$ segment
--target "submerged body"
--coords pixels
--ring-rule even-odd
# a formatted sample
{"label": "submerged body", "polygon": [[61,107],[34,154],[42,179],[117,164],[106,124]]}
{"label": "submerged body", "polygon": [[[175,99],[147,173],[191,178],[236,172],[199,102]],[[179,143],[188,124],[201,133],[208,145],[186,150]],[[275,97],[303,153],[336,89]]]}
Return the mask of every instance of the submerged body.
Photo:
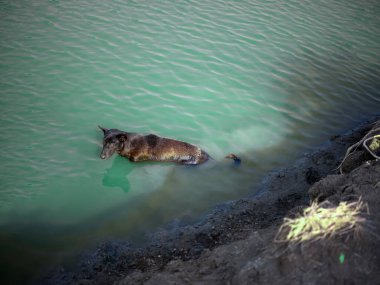
{"label": "submerged body", "polygon": [[153,134],[146,135],[124,132],[117,129],[106,129],[99,126],[99,128],[104,132],[103,147],[101,155],[102,160],[108,158],[116,152],[120,155],[126,157],[132,162],[149,161],[172,162],[182,164],[195,165],[203,163],[209,159],[209,155],[199,147],[188,143],[172,139],[160,137]]}

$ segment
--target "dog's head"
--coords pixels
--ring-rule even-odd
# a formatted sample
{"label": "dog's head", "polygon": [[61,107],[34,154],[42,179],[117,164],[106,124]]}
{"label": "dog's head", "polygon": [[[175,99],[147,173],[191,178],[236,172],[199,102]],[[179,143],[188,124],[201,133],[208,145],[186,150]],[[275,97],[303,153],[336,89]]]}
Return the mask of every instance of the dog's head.
{"label": "dog's head", "polygon": [[127,138],[126,133],[121,131],[117,129],[107,129],[101,127],[101,126],[97,126],[103,131],[104,136],[103,141],[103,148],[100,157],[102,159],[106,159],[110,157],[116,152],[117,152],[121,151]]}

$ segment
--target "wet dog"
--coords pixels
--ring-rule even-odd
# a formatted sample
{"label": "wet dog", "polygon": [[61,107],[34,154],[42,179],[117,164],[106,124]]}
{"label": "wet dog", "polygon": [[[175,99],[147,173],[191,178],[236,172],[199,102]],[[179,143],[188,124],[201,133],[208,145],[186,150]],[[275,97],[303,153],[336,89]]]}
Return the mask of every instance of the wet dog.
{"label": "wet dog", "polygon": [[131,162],[149,161],[172,162],[188,165],[197,165],[206,162],[210,157],[207,153],[197,146],[184,142],[172,139],[160,137],[153,134],[145,135],[125,132],[117,129],[108,129],[98,126],[102,130],[104,135],[103,142],[103,148],[100,156],[102,159],[106,159],[112,156],[115,152],[122,156],[127,157]]}

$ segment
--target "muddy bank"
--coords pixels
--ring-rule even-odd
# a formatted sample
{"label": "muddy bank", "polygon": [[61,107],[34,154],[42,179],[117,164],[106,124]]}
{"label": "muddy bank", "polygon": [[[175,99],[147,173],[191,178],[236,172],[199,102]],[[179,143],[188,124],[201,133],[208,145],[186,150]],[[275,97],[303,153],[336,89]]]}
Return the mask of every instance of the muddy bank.
{"label": "muddy bank", "polygon": [[[352,131],[340,136],[335,136],[320,150],[305,155],[290,167],[268,174],[262,182],[259,194],[221,205],[196,224],[173,230],[159,232],[153,235],[151,243],[143,248],[136,248],[128,244],[109,242],[102,245],[93,253],[86,255],[76,268],[69,270],[61,268],[40,283],[47,284],[221,284],[229,283],[234,284],[278,284],[334,284],[338,283],[367,284],[379,284],[380,256],[379,228],[380,216],[380,163],[372,160],[367,164],[365,155],[347,164],[347,175],[334,175],[338,166],[348,147],[361,139],[371,128],[370,121]],[[350,235],[300,245],[276,244],[273,240],[285,216],[293,216],[309,205],[310,195],[321,200],[331,200],[333,204],[343,200],[356,199],[359,195],[367,203],[370,210],[370,228],[364,230],[360,236],[355,238]],[[341,262],[342,253],[346,259]]]}

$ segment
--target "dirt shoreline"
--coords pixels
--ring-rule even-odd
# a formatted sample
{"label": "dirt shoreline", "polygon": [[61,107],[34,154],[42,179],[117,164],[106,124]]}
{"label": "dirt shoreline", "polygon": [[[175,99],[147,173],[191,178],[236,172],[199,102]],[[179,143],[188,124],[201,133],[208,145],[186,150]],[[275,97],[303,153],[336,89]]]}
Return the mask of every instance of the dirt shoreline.
{"label": "dirt shoreline", "polygon": [[[73,270],[59,269],[37,284],[229,284],[307,284],[380,284],[380,230],[380,162],[373,160],[369,163],[355,165],[348,174],[338,176],[336,170],[348,147],[361,139],[371,128],[371,124],[380,118],[375,117],[349,132],[342,135],[332,137],[324,147],[311,153],[306,154],[289,167],[269,173],[263,180],[258,194],[220,205],[196,224],[154,234],[149,244],[142,248],[136,248],[126,243],[108,242],[103,244],[94,252],[85,256],[78,266]],[[299,213],[310,204],[309,188],[314,198],[323,192],[323,199],[328,199],[334,202],[345,201],[360,196],[370,209],[371,230],[364,230],[360,238],[354,238],[350,235],[329,240],[297,245],[279,245],[274,243],[274,238],[285,216],[291,216]],[[338,262],[338,257],[343,255],[347,257],[344,262]]]}

